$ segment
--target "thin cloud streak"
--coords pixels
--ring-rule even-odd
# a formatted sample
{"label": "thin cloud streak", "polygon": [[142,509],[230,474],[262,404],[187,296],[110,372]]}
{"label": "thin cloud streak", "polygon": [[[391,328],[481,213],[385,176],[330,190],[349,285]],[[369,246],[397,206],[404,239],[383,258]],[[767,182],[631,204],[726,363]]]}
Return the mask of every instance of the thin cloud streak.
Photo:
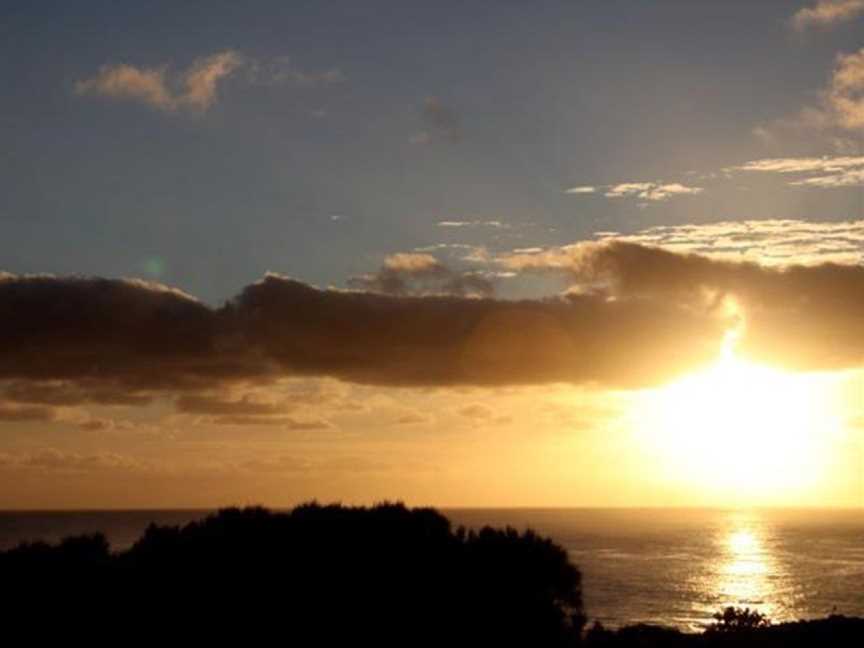
{"label": "thin cloud streak", "polygon": [[739,166],[726,169],[727,172],[739,171],[767,173],[811,175],[811,177],[789,181],[789,186],[831,188],[858,186],[864,184],[864,157],[856,156],[825,156],[821,157],[795,158],[773,158],[751,161]]}

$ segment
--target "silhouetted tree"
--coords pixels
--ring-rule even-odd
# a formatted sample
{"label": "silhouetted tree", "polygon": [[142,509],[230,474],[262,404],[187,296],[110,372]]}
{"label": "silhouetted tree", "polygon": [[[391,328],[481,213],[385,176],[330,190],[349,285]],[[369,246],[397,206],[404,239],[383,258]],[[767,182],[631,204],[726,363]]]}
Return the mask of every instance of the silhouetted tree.
{"label": "silhouetted tree", "polygon": [[483,529],[477,532],[452,531],[449,521],[432,509],[408,509],[399,503],[360,508],[309,503],[282,514],[260,508],[228,509],[181,527],[151,525],[129,550],[112,555],[103,536],[72,537],[55,546],[37,542],[0,553],[0,568],[5,592],[0,610],[6,625],[25,624],[33,643],[84,632],[93,640],[115,638],[202,645],[217,641],[252,647],[276,642],[302,646],[566,646],[578,643],[583,621],[580,574],[563,549],[529,531]]}

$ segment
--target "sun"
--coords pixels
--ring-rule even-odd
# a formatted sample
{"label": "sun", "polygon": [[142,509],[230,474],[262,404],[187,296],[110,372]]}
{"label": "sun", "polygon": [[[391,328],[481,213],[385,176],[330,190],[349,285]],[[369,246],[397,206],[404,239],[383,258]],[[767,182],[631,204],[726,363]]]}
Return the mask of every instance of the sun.
{"label": "sun", "polygon": [[733,501],[769,500],[803,491],[813,486],[823,474],[828,441],[841,423],[833,402],[831,380],[819,374],[790,373],[752,363],[734,355],[734,336],[729,336],[715,365],[660,389],[645,393],[641,398],[634,429],[641,435],[643,444],[660,464],[667,478],[714,491]]}

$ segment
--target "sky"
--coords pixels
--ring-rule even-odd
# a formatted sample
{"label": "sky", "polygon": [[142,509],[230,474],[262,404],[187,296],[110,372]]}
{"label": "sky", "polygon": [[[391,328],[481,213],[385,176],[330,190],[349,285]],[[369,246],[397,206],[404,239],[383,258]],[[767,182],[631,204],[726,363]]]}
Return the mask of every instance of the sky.
{"label": "sky", "polygon": [[864,319],[864,0],[666,0],[413,2],[12,2],[0,5],[0,491],[0,508],[194,507],[252,503],[287,505],[310,499],[367,503],[387,499],[442,506],[626,506],[707,505],[862,506]]}

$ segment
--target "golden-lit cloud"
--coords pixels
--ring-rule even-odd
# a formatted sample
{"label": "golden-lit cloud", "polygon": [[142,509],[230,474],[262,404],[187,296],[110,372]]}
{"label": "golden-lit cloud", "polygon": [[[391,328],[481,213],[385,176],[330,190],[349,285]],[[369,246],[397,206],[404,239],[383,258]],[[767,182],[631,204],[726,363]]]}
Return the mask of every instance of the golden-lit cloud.
{"label": "golden-lit cloud", "polygon": [[615,185],[608,188],[604,195],[609,198],[632,197],[655,202],[664,201],[676,196],[691,195],[697,195],[703,192],[704,188],[686,186],[679,183],[670,183],[666,184],[651,182],[629,182]]}
{"label": "golden-lit cloud", "polygon": [[817,0],[813,5],[798,10],[791,19],[792,26],[799,31],[804,31],[811,28],[826,28],[855,19],[864,13],[864,0]]}
{"label": "golden-lit cloud", "polygon": [[[750,261],[765,266],[811,265],[830,263],[854,265],[864,260],[864,221],[843,221],[819,222],[785,219],[772,220],[719,221],[714,223],[655,226],[627,235],[611,232],[597,234],[599,240],[614,240],[661,248],[675,252],[695,253],[717,259],[735,261]],[[566,264],[566,256],[554,248],[546,251],[548,255],[559,255],[561,265]]]}
{"label": "golden-lit cloud", "polygon": [[757,126],[754,130],[755,135],[771,146],[783,145],[788,141],[794,142],[816,134],[828,141],[838,153],[858,152],[857,142],[850,137],[850,133],[855,133],[864,127],[864,48],[856,52],[838,54],[827,85],[820,93],[820,100],[817,104],[803,107],[796,114],[778,119],[769,124]]}
{"label": "golden-lit cloud", "polygon": [[864,312],[860,297],[864,288],[864,266],[833,263],[771,267],[750,261],[733,261],[692,254],[684,254],[631,242],[612,239],[597,243],[582,243],[533,255],[514,255],[501,260],[509,268],[532,271],[553,271],[565,274],[579,292],[601,292],[619,300],[649,300],[704,312],[722,312],[729,299],[734,300],[746,320],[746,329],[740,340],[741,351],[757,360],[794,369],[836,369],[860,366],[864,353],[864,338],[860,334],[860,325]]}
{"label": "golden-lit cloud", "polygon": [[294,65],[289,57],[280,57],[267,61],[259,61],[234,50],[226,50],[196,59],[186,69],[172,73],[168,65],[153,67],[136,66],[126,63],[103,65],[93,77],[75,83],[75,91],[81,95],[97,95],[120,100],[136,101],[166,112],[192,111],[202,113],[212,107],[218,96],[219,86],[241,70],[245,71],[242,79],[248,83],[269,86],[289,84],[300,86],[329,85],[345,81],[345,76],[337,67],[320,72],[305,71]]}
{"label": "golden-lit cloud", "polygon": [[170,75],[167,66],[155,68],[138,67],[127,64],[103,65],[94,77],[76,82],[75,89],[78,94],[93,94],[115,99],[139,101],[158,109],[170,112],[185,109],[202,112],[208,110],[215,100],[219,83],[229,77],[245,62],[238,52],[228,50],[195,60],[187,70],[176,75]]}
{"label": "golden-lit cloud", "polygon": [[656,202],[665,201],[676,196],[697,195],[703,192],[704,188],[684,185],[679,183],[645,182],[624,182],[601,187],[589,186],[576,186],[566,189],[563,193],[571,195],[590,195],[602,191],[605,198],[634,198],[645,201]]}
{"label": "golden-lit cloud", "polygon": [[508,229],[508,225],[497,220],[446,220],[437,222],[438,227],[451,228],[467,228],[486,227],[504,229]]}
{"label": "golden-lit cloud", "polygon": [[864,48],[855,53],[838,55],[835,68],[826,95],[828,104],[840,126],[847,129],[856,130],[864,126]]}
{"label": "golden-lit cloud", "polygon": [[739,166],[727,168],[727,172],[742,171],[801,176],[787,182],[791,186],[826,188],[834,188],[864,185],[864,156],[823,156],[821,157],[787,158],[770,158],[751,161]]}

